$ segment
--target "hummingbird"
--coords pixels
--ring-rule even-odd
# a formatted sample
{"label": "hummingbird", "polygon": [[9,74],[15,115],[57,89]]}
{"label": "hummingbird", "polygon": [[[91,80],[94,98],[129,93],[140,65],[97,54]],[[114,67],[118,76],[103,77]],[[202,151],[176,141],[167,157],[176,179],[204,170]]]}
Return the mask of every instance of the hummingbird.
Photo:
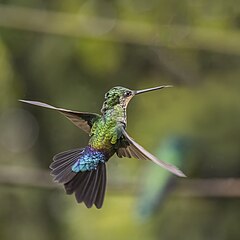
{"label": "hummingbird", "polygon": [[[136,208],[136,215],[140,221],[144,222],[148,220],[157,212],[162,209],[166,200],[170,194],[176,186],[177,182],[173,175],[166,171],[159,174],[159,170],[152,165],[148,165],[146,169],[144,169],[145,177],[141,181],[141,193],[137,201]],[[180,135],[174,136],[168,136],[159,144],[156,152],[156,156],[162,158],[166,158],[172,163],[178,166],[182,166],[184,161],[184,157],[186,153],[186,149],[188,142],[188,138]]]}
{"label": "hummingbird", "polygon": [[131,90],[127,88],[119,86],[114,87],[107,92],[101,110],[101,114],[86,112],[82,112],[69,110],[52,106],[48,104],[36,101],[18,100],[22,102],[58,111],[79,128],[89,134],[89,141],[87,146],[83,148],[79,148],[66,151],[57,154],[53,157],[53,161],[50,165],[51,173],[55,182],[63,184],[67,194],[74,194],[78,203],[84,203],[88,209],[95,205],[99,210],[102,206],[104,201],[107,177],[106,172],[106,163],[115,153],[120,158],[125,157],[145,160],[149,160],[178,176],[185,177],[184,173],[175,166],[158,159],[146,150],[131,138],[126,131],[127,121],[127,116],[126,111],[129,101],[135,96],[144,93],[170,87],[170,84],[141,90]]}

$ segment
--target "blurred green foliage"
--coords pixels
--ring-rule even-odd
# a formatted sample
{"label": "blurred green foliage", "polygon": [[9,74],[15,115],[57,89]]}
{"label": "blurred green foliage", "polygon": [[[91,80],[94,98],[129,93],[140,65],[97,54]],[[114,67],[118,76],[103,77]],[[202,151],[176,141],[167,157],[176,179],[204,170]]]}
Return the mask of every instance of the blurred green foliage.
{"label": "blurred green foliage", "polygon": [[[227,1],[153,0],[117,0],[113,1],[95,0],[43,1],[5,0],[3,4],[51,11],[58,11],[82,15],[111,18],[114,22],[102,29],[88,23],[86,27],[95,38],[74,38],[29,31],[0,27],[0,163],[10,165],[17,165],[47,169],[53,155],[58,152],[68,149],[86,145],[88,137],[63,118],[49,111],[21,105],[16,100],[20,98],[43,101],[61,107],[83,111],[100,112],[105,92],[114,85],[122,85],[134,89],[138,89],[165,84],[174,84],[174,88],[137,97],[130,104],[128,111],[128,131],[141,145],[154,152],[161,141],[171,135],[183,135],[192,142],[186,154],[184,169],[189,178],[240,177],[240,80],[240,54],[225,54],[217,50],[222,38],[211,47],[216,51],[198,49],[166,48],[155,48],[121,42],[101,41],[97,38],[111,31],[120,19],[134,22],[137,28],[139,22],[154,25],[180,25],[206,28],[214,31],[218,29],[224,30],[240,31],[240,11],[239,4],[232,0]],[[196,240],[201,239],[232,240],[240,238],[239,223],[240,218],[239,199],[198,199],[169,197],[163,209],[147,223],[140,223],[134,215],[134,206],[137,196],[126,189],[122,192],[108,192],[103,210],[89,209],[75,203],[74,197],[65,196],[63,191],[19,188],[0,185],[0,239],[38,240],[63,239],[143,239],[147,240],[160,239],[187,239]],[[113,158],[108,164],[109,182],[131,182],[139,189],[138,180],[145,177],[140,168],[146,167],[147,163],[134,160]],[[23,109],[33,115],[28,118],[29,124],[22,125],[17,110],[13,116],[8,111]],[[22,139],[23,143],[16,152],[10,147],[15,138]],[[28,127],[32,131],[31,140],[24,130]],[[40,131],[34,130],[34,120],[38,123]],[[8,121],[6,116],[16,117],[16,121]],[[176,42],[184,37],[179,32],[179,39],[169,39]],[[152,40],[160,33],[153,33]],[[167,42],[169,36],[164,36]]]}

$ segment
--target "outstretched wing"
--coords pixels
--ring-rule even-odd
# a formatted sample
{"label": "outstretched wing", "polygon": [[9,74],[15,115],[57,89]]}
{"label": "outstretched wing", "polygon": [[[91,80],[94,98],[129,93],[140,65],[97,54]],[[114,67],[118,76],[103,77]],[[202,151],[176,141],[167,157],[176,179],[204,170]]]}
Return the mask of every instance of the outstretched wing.
{"label": "outstretched wing", "polygon": [[69,110],[61,108],[57,108],[48,104],[40,102],[35,101],[19,100],[19,101],[30,104],[34,105],[51,109],[56,110],[61,113],[67,118],[75,125],[83,130],[89,134],[92,126],[96,119],[100,117],[100,115],[98,114],[85,112],[81,112]]}
{"label": "outstretched wing", "polygon": [[150,160],[169,171],[178,176],[182,177],[186,177],[185,174],[176,167],[175,166],[158,159],[133,140],[127,133],[123,127],[122,129],[122,133],[123,133],[120,145],[120,147],[117,151],[118,158],[119,157],[126,157],[131,158],[131,157],[144,160]]}

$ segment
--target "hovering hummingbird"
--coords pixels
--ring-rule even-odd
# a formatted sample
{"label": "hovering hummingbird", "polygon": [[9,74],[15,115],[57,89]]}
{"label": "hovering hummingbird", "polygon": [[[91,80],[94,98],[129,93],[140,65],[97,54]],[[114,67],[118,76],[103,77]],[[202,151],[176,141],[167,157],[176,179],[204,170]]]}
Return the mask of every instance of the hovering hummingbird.
{"label": "hovering hummingbird", "polygon": [[101,111],[101,115],[94,113],[74,111],[55,107],[42,102],[22,100],[18,101],[51,109],[56,110],[62,114],[78,127],[90,135],[89,144],[84,148],[80,148],[66,151],[58,154],[53,157],[53,161],[50,166],[51,173],[54,177],[54,182],[63,183],[67,194],[74,194],[78,203],[84,202],[88,208],[92,207],[94,203],[97,208],[101,208],[104,200],[106,185],[106,162],[116,153],[119,158],[126,157],[146,160],[150,160],[160,166],[180,177],[186,177],[179,169],[172,165],[164,162],[158,159],[147,151],[130,137],[126,131],[127,120],[126,109],[129,102],[133,96],[143,93],[168,87],[170,85],[165,85],[147,89],[134,91],[120,86],[114,87],[105,94],[105,99]]}

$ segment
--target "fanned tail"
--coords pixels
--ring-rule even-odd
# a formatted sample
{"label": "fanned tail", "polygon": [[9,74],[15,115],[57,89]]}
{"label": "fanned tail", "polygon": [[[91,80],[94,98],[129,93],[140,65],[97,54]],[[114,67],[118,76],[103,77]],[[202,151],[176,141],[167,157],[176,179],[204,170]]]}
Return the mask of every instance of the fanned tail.
{"label": "fanned tail", "polygon": [[64,152],[60,153],[54,156],[53,163],[49,166],[52,170],[51,173],[54,177],[54,181],[61,183],[63,183],[67,194],[71,194],[75,193],[75,196],[78,203],[84,202],[87,207],[91,208],[94,203],[97,208],[101,208],[103,204],[105,194],[106,184],[106,166],[104,162],[99,163],[95,170],[80,172],[76,172],[72,171],[72,166],[76,163],[83,153],[83,149],[74,149]]}
{"label": "fanned tail", "polygon": [[77,173],[75,177],[70,181],[69,182],[64,184],[66,191],[67,194],[70,194],[75,193],[75,196],[78,203],[84,202],[87,207],[91,208],[94,203],[97,208],[101,208],[103,204],[105,194],[106,184],[106,167],[105,163],[100,163],[97,168],[96,170],[81,172]]}

